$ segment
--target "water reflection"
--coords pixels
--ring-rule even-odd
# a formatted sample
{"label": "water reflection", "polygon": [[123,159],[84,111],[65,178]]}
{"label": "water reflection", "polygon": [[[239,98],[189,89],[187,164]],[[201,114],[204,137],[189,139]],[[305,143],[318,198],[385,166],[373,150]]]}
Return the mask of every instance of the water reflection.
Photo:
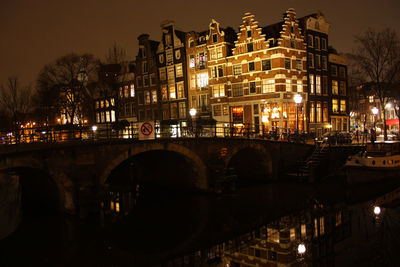
{"label": "water reflection", "polygon": [[242,188],[233,193],[216,195],[186,193],[143,185],[126,188],[113,187],[105,191],[103,221],[103,228],[99,222],[99,217],[89,218],[83,221],[65,215],[26,217],[17,232],[0,242],[0,266],[225,266],[364,266],[368,265],[393,266],[400,260],[398,255],[400,228],[399,206],[400,182],[382,184],[347,186],[343,177],[333,177],[323,183],[311,185],[287,182],[273,183]]}

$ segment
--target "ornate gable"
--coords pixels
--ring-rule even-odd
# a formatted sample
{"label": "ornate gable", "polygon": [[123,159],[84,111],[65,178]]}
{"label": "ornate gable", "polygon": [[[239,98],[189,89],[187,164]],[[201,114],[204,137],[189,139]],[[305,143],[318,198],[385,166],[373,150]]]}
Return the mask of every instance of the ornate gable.
{"label": "ornate gable", "polygon": [[278,41],[278,45],[281,46],[293,48],[298,49],[305,49],[304,40],[298,20],[296,18],[296,14],[293,8],[290,8],[285,12],[284,19],[280,33],[280,37]]}
{"label": "ornate gable", "polygon": [[262,28],[258,27],[258,22],[254,19],[254,15],[250,13],[245,13],[243,18],[243,22],[240,26],[239,31],[237,34],[237,39],[235,42],[235,48],[233,48],[233,55],[235,55],[255,51],[265,49],[267,48],[267,44],[265,41],[265,34],[262,34]]}

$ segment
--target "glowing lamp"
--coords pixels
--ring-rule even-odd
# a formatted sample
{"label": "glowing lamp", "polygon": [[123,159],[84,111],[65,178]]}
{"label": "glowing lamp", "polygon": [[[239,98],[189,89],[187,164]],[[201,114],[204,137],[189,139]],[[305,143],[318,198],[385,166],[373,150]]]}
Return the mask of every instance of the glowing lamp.
{"label": "glowing lamp", "polygon": [[300,245],[299,243],[297,250],[299,254],[304,254],[306,251],[306,247],[302,242]]}

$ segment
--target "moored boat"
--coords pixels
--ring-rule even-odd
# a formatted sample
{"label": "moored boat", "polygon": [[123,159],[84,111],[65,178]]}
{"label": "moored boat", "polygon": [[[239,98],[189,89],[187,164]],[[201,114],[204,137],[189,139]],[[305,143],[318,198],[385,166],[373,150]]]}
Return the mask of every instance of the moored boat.
{"label": "moored boat", "polygon": [[347,180],[349,184],[358,183],[362,183],[376,181],[393,178],[400,178],[400,142],[396,141],[387,141],[385,142],[368,143],[367,146],[366,151],[361,152],[348,158],[345,165],[346,167]]}

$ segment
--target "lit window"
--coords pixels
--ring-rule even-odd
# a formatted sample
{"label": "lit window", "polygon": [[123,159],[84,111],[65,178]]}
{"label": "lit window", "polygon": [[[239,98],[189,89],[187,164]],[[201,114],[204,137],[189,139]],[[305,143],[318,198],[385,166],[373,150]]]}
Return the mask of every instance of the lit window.
{"label": "lit window", "polygon": [[336,80],[332,80],[332,94],[337,95],[338,95],[338,82]]}
{"label": "lit window", "polygon": [[167,74],[168,80],[169,82],[173,82],[175,80],[174,67],[175,66],[168,66],[167,69]]}
{"label": "lit window", "polygon": [[314,76],[315,75],[311,74],[309,76],[310,89],[310,93],[313,94],[315,93],[314,82]]}
{"label": "lit window", "polygon": [[[135,95],[134,84],[131,84],[130,87],[130,97],[134,97]],[[112,99],[111,105],[114,106],[114,99]]]}
{"label": "lit window", "polygon": [[189,64],[190,68],[194,68],[195,66],[195,59],[194,55],[190,55]]}
{"label": "lit window", "polygon": [[168,49],[167,51],[166,49],[166,60],[167,64],[169,64],[173,63],[173,56],[172,49]]}
{"label": "lit window", "polygon": [[166,69],[164,68],[160,68],[159,71],[160,75],[160,79],[161,81],[165,81],[166,79]]}
{"label": "lit window", "polygon": [[232,93],[234,97],[241,96],[243,96],[243,84],[241,83],[235,83],[237,84],[232,84]]}
{"label": "lit window", "polygon": [[291,84],[291,80],[287,79],[286,80],[286,90],[287,92],[291,92],[292,91]]}
{"label": "lit window", "polygon": [[344,100],[340,100],[340,111],[342,112],[346,112],[346,101]]}
{"label": "lit window", "polygon": [[338,103],[338,100],[336,99],[332,99],[332,110],[335,114],[336,113],[339,111]]}
{"label": "lit window", "polygon": [[115,122],[115,118],[116,120],[115,115],[115,110],[111,110],[111,122]]}
{"label": "lit window", "polygon": [[295,228],[290,228],[290,241],[294,241],[296,237],[295,232]]}
{"label": "lit window", "polygon": [[225,93],[224,84],[220,84],[218,85],[214,85],[213,88],[213,96],[216,97],[221,97],[225,96]]}
{"label": "lit window", "polygon": [[163,85],[161,89],[162,97],[162,99],[163,101],[168,100],[167,86],[165,85]]}
{"label": "lit window", "polygon": [[301,80],[298,80],[297,83],[297,92],[303,92],[303,85]]}
{"label": "lit window", "polygon": [[267,231],[267,240],[268,242],[272,242],[279,243],[279,233],[278,229],[270,228],[268,226]]}
{"label": "lit window", "polygon": [[240,64],[236,64],[238,65],[234,65],[233,68],[233,74],[236,75],[240,75],[242,72],[242,65]]}
{"label": "lit window", "polygon": [[325,225],[324,217],[320,217],[319,222],[320,231],[320,235],[324,235]]}
{"label": "lit window", "polygon": [[110,122],[110,112],[108,109],[105,114],[106,118],[106,122]]}
{"label": "lit window", "polygon": [[373,103],[374,101],[374,96],[369,96],[368,95],[369,103]]}
{"label": "lit window", "polygon": [[273,79],[269,80],[263,80],[262,83],[262,89],[263,93],[268,93],[275,92],[275,80],[271,80]]}
{"label": "lit window", "polygon": [[314,102],[310,102],[310,122],[315,122],[315,107]]}
{"label": "lit window", "polygon": [[176,77],[181,77],[183,76],[182,65],[183,64],[177,64],[176,66],[175,64],[176,72]]}
{"label": "lit window", "polygon": [[179,118],[186,118],[186,103],[184,102],[180,102],[179,105]]}
{"label": "lit window", "polygon": [[197,75],[197,86],[201,88],[205,88],[208,84],[208,74],[207,72],[205,73],[201,73]]}
{"label": "lit window", "polygon": [[150,92],[149,91],[145,91],[145,104],[150,104],[151,100],[150,96]]}
{"label": "lit window", "polygon": [[316,94],[321,94],[321,76],[317,75],[316,76]]}
{"label": "lit window", "polygon": [[169,90],[169,95],[170,99],[176,99],[175,85],[174,84],[170,84],[169,86],[168,84]]}
{"label": "lit window", "polygon": [[158,91],[155,90],[151,91],[152,104],[153,103],[157,103],[157,92]]}
{"label": "lit window", "polygon": [[301,238],[305,238],[306,236],[306,225],[305,224],[301,224]]}
{"label": "lit window", "polygon": [[223,56],[223,52],[222,47],[218,47],[220,48],[217,48],[217,58],[222,58]]}
{"label": "lit window", "polygon": [[314,218],[314,237],[318,237],[318,219],[316,218]]}
{"label": "lit window", "polygon": [[177,84],[177,88],[178,98],[180,99],[185,98],[184,90],[184,86],[183,83],[179,83]]}
{"label": "lit window", "polygon": [[316,110],[317,112],[317,121],[318,123],[322,122],[322,115],[321,102],[317,102],[317,108],[316,106],[317,110]]}

